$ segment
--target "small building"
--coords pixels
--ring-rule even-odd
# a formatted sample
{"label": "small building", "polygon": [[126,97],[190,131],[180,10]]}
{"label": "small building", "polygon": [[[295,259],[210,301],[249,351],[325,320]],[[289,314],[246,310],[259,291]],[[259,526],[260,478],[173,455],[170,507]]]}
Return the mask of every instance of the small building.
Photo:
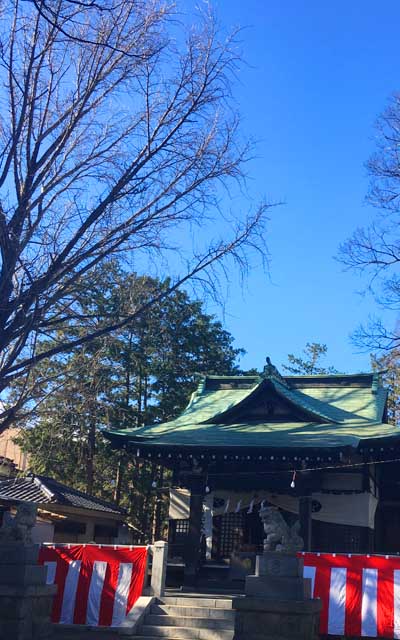
{"label": "small building", "polygon": [[107,436],[114,447],[124,447],[143,460],[155,461],[173,471],[170,510],[170,532],[171,554],[184,557],[186,583],[194,582],[198,571],[202,551],[207,560],[229,561],[239,554],[255,553],[262,548],[263,533],[258,515],[259,506],[264,500],[281,509],[289,523],[299,517],[306,550],[361,553],[366,552],[400,552],[400,504],[398,488],[400,473],[400,430],[387,423],[387,391],[383,388],[379,374],[282,376],[268,359],[262,376],[208,376],[203,378],[182,415],[170,422],[138,428],[108,432]]}
{"label": "small building", "polygon": [[33,532],[34,542],[79,543],[91,542],[104,543],[125,543],[129,544],[136,540],[138,532],[126,525],[126,514],[125,510],[116,505],[67,486],[51,478],[39,475],[29,474],[24,477],[15,477],[0,481],[0,512],[6,510],[15,511],[15,507],[22,501],[35,503],[38,508],[38,520]]}

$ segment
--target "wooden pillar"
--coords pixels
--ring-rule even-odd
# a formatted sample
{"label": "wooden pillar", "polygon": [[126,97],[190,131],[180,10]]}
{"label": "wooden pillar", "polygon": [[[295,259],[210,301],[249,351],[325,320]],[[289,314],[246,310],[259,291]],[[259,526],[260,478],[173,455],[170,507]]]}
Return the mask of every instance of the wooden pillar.
{"label": "wooden pillar", "polygon": [[193,586],[196,582],[200,566],[201,538],[203,511],[203,502],[205,494],[205,477],[202,475],[192,475],[187,478],[187,488],[191,491],[190,504],[189,529],[185,544],[184,553],[185,568],[184,569],[184,586]]}
{"label": "wooden pillar", "polygon": [[299,501],[299,512],[300,530],[300,534],[304,541],[304,551],[311,551],[312,529],[312,498],[311,494],[307,493],[306,495],[300,496]]}

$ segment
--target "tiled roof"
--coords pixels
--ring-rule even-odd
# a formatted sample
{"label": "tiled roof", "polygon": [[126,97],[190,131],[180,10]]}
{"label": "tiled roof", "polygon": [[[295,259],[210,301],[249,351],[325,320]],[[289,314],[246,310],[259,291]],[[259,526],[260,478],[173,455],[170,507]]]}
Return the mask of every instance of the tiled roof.
{"label": "tiled roof", "polygon": [[39,475],[30,475],[20,478],[13,478],[0,481],[0,499],[17,500],[32,502],[39,504],[46,504],[50,503],[97,511],[119,514],[125,514],[124,510],[116,505],[67,486],[51,478]]}
{"label": "tiled roof", "polygon": [[[110,431],[105,435],[118,444],[129,442],[138,446],[208,447],[337,448],[348,446],[356,448],[382,438],[400,438],[400,429],[383,422],[387,393],[381,385],[377,374],[306,376],[281,376],[278,372],[269,376],[235,376],[231,377],[209,376],[202,380],[184,412],[176,419],[169,422],[119,431]],[[252,403],[261,401],[266,404],[272,396],[291,407],[296,420],[270,418],[267,414],[257,419],[251,413]]]}

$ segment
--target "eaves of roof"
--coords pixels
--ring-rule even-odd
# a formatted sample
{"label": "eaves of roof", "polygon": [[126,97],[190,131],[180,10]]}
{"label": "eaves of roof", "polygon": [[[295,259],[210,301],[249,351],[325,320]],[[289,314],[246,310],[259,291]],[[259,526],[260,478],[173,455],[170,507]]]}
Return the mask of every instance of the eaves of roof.
{"label": "eaves of roof", "polygon": [[0,498],[6,500],[13,500],[33,502],[40,505],[51,504],[56,504],[74,507],[92,511],[118,514],[120,515],[125,514],[125,510],[112,503],[103,500],[67,486],[51,478],[37,475],[30,475],[26,477],[12,478],[5,480],[0,480]]}
{"label": "eaves of roof", "polygon": [[164,447],[196,447],[224,449],[241,448],[290,449],[341,448],[349,446],[355,448],[362,446],[363,442],[369,443],[373,440],[388,438],[400,439],[400,430],[394,428],[390,425],[379,423],[350,424],[314,423],[283,423],[221,424],[181,425],[179,429],[172,428],[161,433],[148,429],[146,436],[135,433],[135,430],[109,432],[110,440],[123,440],[139,446]]}
{"label": "eaves of roof", "polygon": [[[354,376],[307,376],[302,387],[302,377],[296,377],[296,387],[291,386],[287,378],[269,377],[277,393],[309,415],[308,419],[291,422],[267,421],[235,422],[233,418],[237,409],[250,401],[264,383],[264,379],[252,377],[214,377],[202,382],[185,410],[177,419],[164,423],[127,430],[110,431],[105,434],[119,447],[124,441],[141,446],[188,448],[197,446],[216,449],[237,447],[250,448],[302,448],[322,448],[361,447],[363,442],[381,441],[388,438],[396,441],[400,436],[400,430],[382,421],[387,394],[386,390],[379,386],[373,374],[358,374]],[[238,385],[242,379],[250,384]],[[225,415],[232,419],[222,423]],[[319,384],[322,377],[324,384]]]}

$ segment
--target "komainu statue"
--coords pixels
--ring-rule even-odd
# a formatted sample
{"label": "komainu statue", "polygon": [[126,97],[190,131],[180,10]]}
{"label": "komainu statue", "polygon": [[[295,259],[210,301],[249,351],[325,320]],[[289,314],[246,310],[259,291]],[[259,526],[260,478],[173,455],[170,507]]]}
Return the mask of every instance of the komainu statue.
{"label": "komainu statue", "polygon": [[30,544],[32,540],[31,532],[36,522],[37,510],[36,504],[28,503],[22,503],[17,507],[17,511],[15,517],[12,517],[7,511],[3,516],[3,521],[2,526],[0,529],[0,542],[19,542],[25,544]]}
{"label": "komainu statue", "polygon": [[266,536],[264,540],[264,551],[272,551],[292,553],[302,550],[304,545],[303,540],[299,534],[300,524],[298,521],[291,527],[288,526],[278,508],[273,506],[267,506],[260,509],[260,516]]}

